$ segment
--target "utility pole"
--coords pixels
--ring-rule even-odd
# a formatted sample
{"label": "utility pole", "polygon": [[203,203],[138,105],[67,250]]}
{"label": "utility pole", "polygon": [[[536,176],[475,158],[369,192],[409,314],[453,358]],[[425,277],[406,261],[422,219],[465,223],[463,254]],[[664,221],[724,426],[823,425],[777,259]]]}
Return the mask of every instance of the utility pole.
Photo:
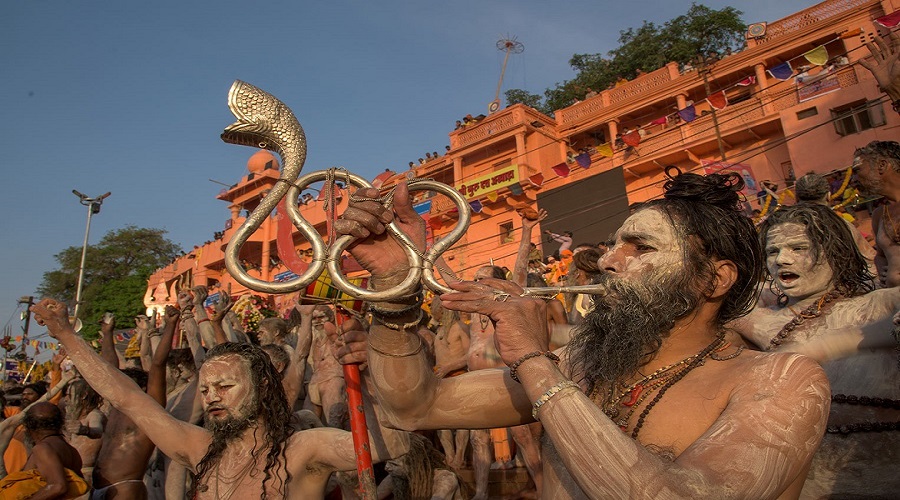
{"label": "utility pole", "polygon": [[[711,67],[717,62],[717,56],[698,55],[696,59],[698,66],[698,71],[703,79],[705,92],[707,97],[711,95],[711,91],[708,76],[711,71]],[[724,163],[727,159],[723,142],[721,137],[720,130],[715,107],[710,105],[711,114],[721,159]]]}
{"label": "utility pole", "polygon": [[80,203],[88,208],[86,228],[77,282],[74,316],[73,321],[77,321],[81,306],[81,297],[83,282],[84,271],[90,226],[92,215],[99,213],[103,200],[112,194],[108,192],[95,198],[91,198],[73,189],[72,192],[80,198]]}

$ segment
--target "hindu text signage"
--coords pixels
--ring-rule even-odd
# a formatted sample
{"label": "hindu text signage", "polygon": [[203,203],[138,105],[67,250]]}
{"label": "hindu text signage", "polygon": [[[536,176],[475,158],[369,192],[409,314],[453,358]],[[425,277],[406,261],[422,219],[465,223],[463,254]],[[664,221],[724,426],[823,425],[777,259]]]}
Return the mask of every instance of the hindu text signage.
{"label": "hindu text signage", "polygon": [[826,94],[840,90],[841,86],[837,76],[829,71],[825,71],[812,77],[806,77],[802,78],[798,75],[795,79],[797,84],[798,98],[798,102],[804,102]]}
{"label": "hindu text signage", "polygon": [[469,199],[474,198],[509,186],[519,182],[519,170],[517,165],[513,165],[462,183],[457,186],[458,191]]}

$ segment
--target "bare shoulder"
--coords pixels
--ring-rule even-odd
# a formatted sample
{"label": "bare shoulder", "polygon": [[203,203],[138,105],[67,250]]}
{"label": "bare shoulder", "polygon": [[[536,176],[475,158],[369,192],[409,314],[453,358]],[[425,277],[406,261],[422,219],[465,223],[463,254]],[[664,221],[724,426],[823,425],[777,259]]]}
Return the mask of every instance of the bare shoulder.
{"label": "bare shoulder", "polygon": [[747,399],[758,401],[774,397],[779,398],[787,397],[809,399],[809,402],[830,400],[830,391],[828,379],[823,369],[814,359],[797,353],[777,352],[745,351],[736,361],[729,373],[734,382],[731,401],[743,401]]}
{"label": "bare shoulder", "polygon": [[301,470],[307,473],[319,471],[325,473],[329,473],[334,470],[342,470],[335,468],[335,457],[339,457],[339,461],[348,460],[352,463],[355,459],[351,432],[340,429],[324,427],[296,431],[289,439],[286,449],[286,455],[291,468],[295,470]]}

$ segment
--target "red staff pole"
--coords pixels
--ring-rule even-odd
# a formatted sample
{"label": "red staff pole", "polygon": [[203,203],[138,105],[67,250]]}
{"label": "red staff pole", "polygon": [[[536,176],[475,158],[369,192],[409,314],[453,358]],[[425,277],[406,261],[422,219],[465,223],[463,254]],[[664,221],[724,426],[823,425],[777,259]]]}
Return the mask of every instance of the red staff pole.
{"label": "red staff pole", "polygon": [[[376,500],[376,488],[371,456],[371,449],[368,437],[368,428],[366,420],[362,396],[360,371],[358,364],[344,364],[343,370],[348,398],[348,403],[352,437],[356,456],[359,487],[358,493],[363,500]],[[333,243],[335,239],[334,224],[336,217],[335,209],[336,201],[333,188],[326,191],[329,191],[326,223],[329,237],[329,243]],[[347,319],[336,303],[335,312],[336,325],[340,336],[343,322]]]}
{"label": "red staff pole", "polygon": [[[359,494],[363,500],[376,500],[376,487],[372,463],[370,444],[362,394],[359,364],[344,364],[343,370],[348,398],[348,404],[352,437],[356,456],[359,485]],[[336,308],[335,315],[339,334],[341,333],[343,322],[348,319],[340,309]]]}

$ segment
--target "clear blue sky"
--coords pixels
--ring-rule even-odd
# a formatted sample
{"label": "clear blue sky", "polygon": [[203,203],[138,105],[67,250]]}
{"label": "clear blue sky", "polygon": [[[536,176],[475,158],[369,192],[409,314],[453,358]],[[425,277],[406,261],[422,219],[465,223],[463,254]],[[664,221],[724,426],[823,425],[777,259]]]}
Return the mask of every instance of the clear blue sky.
{"label": "clear blue sky", "polygon": [[[228,217],[227,204],[214,198],[222,187],[207,179],[233,184],[243,175],[252,149],[223,143],[218,135],[233,119],[225,103],[232,80],[241,79],[271,92],[292,108],[307,132],[309,155],[304,172],[340,165],[371,179],[386,168],[401,170],[428,151],[443,151],[456,118],[485,112],[496,91],[503,55],[495,46],[497,40],[511,34],[525,45],[524,53],[510,57],[503,89],[521,88],[537,94],[575,75],[567,63],[574,53],[605,53],[615,47],[619,31],[649,21],[661,23],[687,11],[690,0],[640,2],[471,0],[452,1],[212,2],[119,2],[30,0],[5,2],[0,17],[0,98],[3,184],[0,198],[4,243],[0,248],[0,324],[20,333],[18,297],[33,294],[44,273],[58,266],[53,256],[68,246],[82,246],[87,212],[71,192],[74,188],[90,196],[113,192],[92,222],[90,242],[95,244],[106,232],[129,225],[166,229],[169,238],[187,250],[211,238]],[[811,0],[757,0],[753,2],[716,0],[704,3],[716,9],[730,4],[743,11],[746,23],[776,20],[817,3]],[[32,322],[32,338],[46,331]]]}

